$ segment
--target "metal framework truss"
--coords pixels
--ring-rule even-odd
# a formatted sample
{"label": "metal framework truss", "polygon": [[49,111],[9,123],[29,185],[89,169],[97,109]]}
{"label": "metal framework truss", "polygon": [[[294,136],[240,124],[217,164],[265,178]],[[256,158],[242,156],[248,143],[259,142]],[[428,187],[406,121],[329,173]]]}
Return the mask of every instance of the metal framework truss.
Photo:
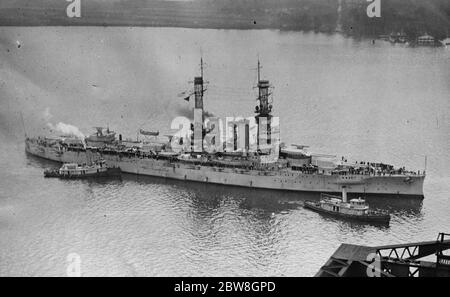
{"label": "metal framework truss", "polygon": [[[442,276],[450,277],[450,255],[444,252],[450,250],[450,234],[443,233],[439,233],[437,240],[433,241],[412,243],[374,247],[343,244],[339,247],[327,262],[319,271],[316,276],[340,277],[345,276],[363,276],[396,277],[394,276],[407,277]],[[437,261],[431,262],[424,258],[435,255]]]}
{"label": "metal framework truss", "polygon": [[[414,277],[418,276],[423,272],[430,277],[433,273],[433,269],[437,274],[441,269],[450,270],[450,256],[443,253],[450,248],[450,241],[448,238],[450,234],[440,232],[436,241],[413,243],[378,247],[376,253],[378,255],[381,262],[381,270],[389,275],[393,275]],[[437,259],[436,264],[421,260],[422,258],[436,254]]]}

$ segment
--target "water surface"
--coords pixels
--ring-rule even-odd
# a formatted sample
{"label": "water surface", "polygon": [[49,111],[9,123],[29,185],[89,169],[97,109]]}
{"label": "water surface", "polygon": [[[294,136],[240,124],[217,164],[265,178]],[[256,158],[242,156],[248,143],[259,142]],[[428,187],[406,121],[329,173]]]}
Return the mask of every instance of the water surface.
{"label": "water surface", "polygon": [[[435,239],[438,232],[450,231],[450,173],[450,140],[450,51],[445,49],[396,47],[380,42],[373,45],[366,41],[357,41],[336,35],[270,31],[249,31],[164,28],[10,27],[0,29],[0,269],[0,275],[36,275],[65,276],[67,267],[66,256],[75,252],[82,258],[82,276],[313,276],[342,242],[369,245],[376,245]],[[20,110],[23,114],[27,134],[33,135],[49,133],[48,124],[66,123],[77,126],[87,135],[93,126],[108,125],[119,133],[135,138],[138,127],[165,132],[176,115],[190,115],[189,104],[176,95],[190,88],[189,81],[199,73],[199,58],[202,53],[206,63],[205,76],[209,83],[205,104],[207,111],[217,116],[252,116],[255,103],[256,60],[259,54],[263,64],[262,75],[274,85],[274,112],[280,117],[282,142],[309,145],[312,152],[347,156],[349,160],[379,161],[422,171],[427,155],[427,176],[424,186],[425,200],[367,197],[372,207],[390,210],[393,218],[389,227],[367,225],[337,220],[303,209],[300,204],[307,199],[317,199],[317,194],[281,192],[208,185],[129,175],[117,179],[94,181],[68,181],[42,178],[43,169],[55,163],[25,155]]]}

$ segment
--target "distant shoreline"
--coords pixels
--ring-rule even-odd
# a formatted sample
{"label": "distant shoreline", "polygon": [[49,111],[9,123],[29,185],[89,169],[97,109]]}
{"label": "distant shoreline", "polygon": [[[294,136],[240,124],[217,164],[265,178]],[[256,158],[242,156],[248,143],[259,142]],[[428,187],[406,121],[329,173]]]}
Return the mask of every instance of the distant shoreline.
{"label": "distant shoreline", "polygon": [[174,25],[158,25],[136,24],[131,24],[126,23],[122,24],[117,23],[111,24],[80,23],[72,24],[28,24],[24,23],[20,24],[2,24],[0,20],[0,28],[3,27],[5,28],[10,27],[117,27],[128,28],[132,27],[139,28],[171,28],[194,29],[219,30],[240,30],[245,31],[268,30],[284,32],[296,32],[313,33],[331,35],[335,34],[339,35],[348,36],[343,32],[339,32],[307,30],[303,29],[287,29],[275,27],[265,27],[257,26],[259,27],[229,26],[196,26]]}
{"label": "distant shoreline", "polygon": [[48,26],[75,27],[83,26],[90,27],[165,27],[178,28],[201,29],[213,29],[236,30],[276,30],[290,32],[310,32],[334,34],[335,33],[344,33],[331,30],[319,30],[307,29],[296,26],[281,26],[253,24],[254,23],[245,24],[241,22],[237,24],[229,23],[218,23],[217,21],[203,22],[200,24],[194,24],[191,22],[181,22],[176,20],[168,22],[131,21],[127,20],[106,20],[104,21],[100,19],[93,20],[77,19],[66,19],[62,18],[58,20],[54,19],[44,20],[6,20],[0,18],[0,27],[44,27]]}
{"label": "distant shoreline", "polygon": [[35,22],[5,22],[0,19],[0,27],[122,27],[161,28],[174,28],[197,29],[224,30],[271,30],[283,32],[309,32],[333,35],[333,34],[348,35],[343,32],[314,30],[308,29],[283,27],[275,26],[249,25],[250,26],[241,25],[223,24],[217,25],[219,24],[205,24],[199,25],[179,23],[173,22],[165,24],[152,24],[137,22],[122,21],[112,22],[84,21],[69,22],[65,21],[59,22],[49,21]]}

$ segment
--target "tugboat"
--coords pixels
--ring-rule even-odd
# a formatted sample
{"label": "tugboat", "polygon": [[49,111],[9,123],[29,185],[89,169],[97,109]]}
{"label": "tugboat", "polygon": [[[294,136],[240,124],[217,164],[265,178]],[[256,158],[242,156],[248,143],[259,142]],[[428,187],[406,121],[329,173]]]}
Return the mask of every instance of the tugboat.
{"label": "tugboat", "polygon": [[120,168],[111,168],[107,166],[105,160],[101,160],[89,165],[85,164],[69,163],[64,163],[61,168],[57,169],[46,169],[44,172],[44,177],[55,177],[67,179],[74,179],[94,177],[100,177],[116,175],[120,173]]}
{"label": "tugboat", "polygon": [[347,203],[347,196],[346,187],[343,185],[342,192],[342,197],[322,193],[321,198],[319,202],[313,201],[305,201],[304,207],[308,209],[346,219],[352,219],[365,222],[385,224],[389,224],[390,219],[390,215],[385,212],[371,210],[363,198],[352,199]]}

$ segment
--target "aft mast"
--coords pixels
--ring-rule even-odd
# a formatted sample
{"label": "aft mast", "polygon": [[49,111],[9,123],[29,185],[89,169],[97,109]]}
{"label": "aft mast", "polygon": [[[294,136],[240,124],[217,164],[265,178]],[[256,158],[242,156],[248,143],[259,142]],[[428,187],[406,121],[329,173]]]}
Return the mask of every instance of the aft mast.
{"label": "aft mast", "polygon": [[269,101],[270,92],[269,92],[270,84],[268,80],[261,80],[261,63],[258,57],[257,69],[258,77],[258,81],[257,85],[258,89],[258,97],[257,99],[260,104],[255,107],[257,130],[257,149],[259,150],[266,147],[271,144],[271,132],[272,106]]}

